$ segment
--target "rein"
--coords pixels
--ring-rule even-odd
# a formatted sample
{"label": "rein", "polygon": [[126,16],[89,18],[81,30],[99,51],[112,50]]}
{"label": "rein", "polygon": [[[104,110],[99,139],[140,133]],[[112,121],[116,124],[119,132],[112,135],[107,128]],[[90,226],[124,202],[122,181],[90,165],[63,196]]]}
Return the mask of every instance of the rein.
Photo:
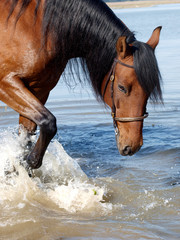
{"label": "rein", "polygon": [[111,115],[113,119],[113,123],[115,130],[116,136],[118,133],[117,122],[128,122],[141,121],[146,118],[148,117],[148,113],[146,113],[142,116],[136,117],[116,117],[116,109],[114,101],[114,88],[115,72],[115,68],[117,64],[118,63],[122,65],[123,66],[130,68],[134,68],[134,66],[133,65],[129,65],[122,62],[119,59],[115,58],[108,76],[105,85],[103,92],[103,99],[109,82],[111,82],[111,92],[112,106],[112,110]]}

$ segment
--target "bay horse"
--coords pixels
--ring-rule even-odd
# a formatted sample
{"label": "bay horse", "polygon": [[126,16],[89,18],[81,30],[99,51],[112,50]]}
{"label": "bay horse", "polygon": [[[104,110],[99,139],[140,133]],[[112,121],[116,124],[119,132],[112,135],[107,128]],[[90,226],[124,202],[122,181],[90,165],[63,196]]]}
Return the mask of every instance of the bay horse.
{"label": "bay horse", "polygon": [[97,97],[111,107],[114,126],[116,130],[117,147],[122,155],[131,155],[138,151],[143,143],[142,131],[143,125],[143,119],[147,117],[146,106],[149,97],[154,101],[162,99],[161,78],[154,51],[159,41],[161,26],[155,29],[146,44],[137,40],[134,35],[103,1],[99,0],[0,0],[0,100],[19,113],[19,124],[23,125],[29,135],[33,134],[38,126],[40,130],[40,135],[35,145],[29,153],[26,160],[30,168],[35,169],[41,166],[44,154],[51,140],[55,135],[57,130],[56,119],[50,111],[44,106],[51,90],[55,87],[69,60],[72,59],[71,64],[81,64],[85,73],[84,78],[90,81]]}

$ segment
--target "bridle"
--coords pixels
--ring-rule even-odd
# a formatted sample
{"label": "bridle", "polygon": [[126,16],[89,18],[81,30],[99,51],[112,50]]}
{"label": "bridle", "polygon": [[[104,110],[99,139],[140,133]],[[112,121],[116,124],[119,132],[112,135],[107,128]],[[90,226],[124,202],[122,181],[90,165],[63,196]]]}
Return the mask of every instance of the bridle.
{"label": "bridle", "polygon": [[111,115],[113,119],[113,124],[115,129],[115,133],[118,134],[117,122],[128,122],[141,121],[146,118],[148,117],[148,113],[146,111],[145,114],[143,116],[135,117],[116,117],[116,109],[114,101],[114,86],[115,74],[115,70],[117,63],[121,64],[123,66],[130,68],[134,68],[134,66],[133,65],[129,65],[122,62],[119,59],[115,58],[108,76],[107,78],[103,92],[103,100],[107,87],[110,81],[111,83],[111,92],[112,106],[112,110]]}

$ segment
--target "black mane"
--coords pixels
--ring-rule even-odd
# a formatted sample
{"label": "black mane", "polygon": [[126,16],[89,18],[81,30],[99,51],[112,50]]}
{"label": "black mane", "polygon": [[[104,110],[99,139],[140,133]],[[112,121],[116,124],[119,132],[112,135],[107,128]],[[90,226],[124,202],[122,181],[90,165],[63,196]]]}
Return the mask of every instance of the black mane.
{"label": "black mane", "polygon": [[[127,43],[133,43],[134,49],[134,66],[140,84],[149,96],[151,96],[153,100],[161,99],[160,76],[158,66],[152,49],[147,44],[136,41],[134,35],[126,26],[111,10],[102,0],[45,0],[44,10],[42,23],[43,45],[45,47],[49,36],[53,42],[54,51],[60,55],[59,62],[63,62],[72,58],[74,59],[79,58],[87,77],[89,75],[92,85],[97,95],[101,97],[101,85],[105,75],[107,74],[110,69],[114,59],[116,56],[116,42],[120,36],[127,36]],[[6,2],[11,4],[8,18],[11,16],[18,2],[21,1],[21,6],[17,17],[17,21],[21,16],[33,0],[6,0]],[[35,18],[37,15],[41,0],[36,0],[36,6],[34,10]]]}

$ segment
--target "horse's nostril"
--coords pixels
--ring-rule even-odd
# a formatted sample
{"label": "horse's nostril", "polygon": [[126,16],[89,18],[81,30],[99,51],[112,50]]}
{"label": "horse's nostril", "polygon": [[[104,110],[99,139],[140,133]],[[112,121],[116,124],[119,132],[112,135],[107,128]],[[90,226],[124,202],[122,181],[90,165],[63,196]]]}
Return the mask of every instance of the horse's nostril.
{"label": "horse's nostril", "polygon": [[123,155],[132,155],[132,150],[130,146],[125,146],[125,148],[123,150]]}

